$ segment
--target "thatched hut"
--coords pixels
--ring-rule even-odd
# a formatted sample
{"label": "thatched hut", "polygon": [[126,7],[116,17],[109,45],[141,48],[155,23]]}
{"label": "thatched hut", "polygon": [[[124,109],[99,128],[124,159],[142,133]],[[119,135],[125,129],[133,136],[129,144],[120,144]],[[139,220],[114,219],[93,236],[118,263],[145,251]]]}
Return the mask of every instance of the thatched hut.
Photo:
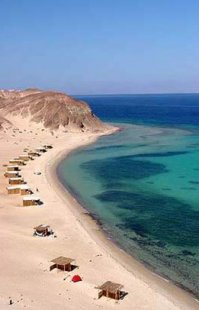
{"label": "thatched hut", "polygon": [[18,158],[16,158],[11,160],[8,162],[14,165],[17,165],[22,166],[27,164],[24,162],[25,161]]}
{"label": "thatched hut", "polygon": [[25,195],[30,194],[28,195],[32,194],[32,191],[29,186],[23,184],[21,185],[16,185],[8,186],[7,188],[8,194],[16,194]]}
{"label": "thatched hut", "polygon": [[50,228],[50,226],[49,225],[45,225],[41,224],[41,225],[34,227],[35,232],[34,233],[35,236],[38,236],[45,237],[52,234],[53,232]]}
{"label": "thatched hut", "polygon": [[19,154],[19,159],[24,161],[28,161],[33,158],[30,157],[32,156],[30,156],[27,154],[21,154],[20,156]]}
{"label": "thatched hut", "polygon": [[106,297],[118,300],[121,298],[122,294],[121,295],[121,290],[123,286],[123,285],[109,281],[106,282],[98,287],[96,288],[100,290],[98,294],[98,298],[101,298],[102,296],[106,296]]}
{"label": "thatched hut", "polygon": [[69,258],[61,256],[56,258],[50,261],[53,262],[53,265],[50,266],[50,271],[56,268],[61,270],[64,271],[70,271],[72,270],[72,266],[71,263],[75,260],[70,258]]}
{"label": "thatched hut", "polygon": [[50,144],[46,144],[48,145],[43,145],[43,148],[48,149],[52,149],[54,147]]}
{"label": "thatched hut", "polygon": [[28,195],[24,197],[23,198],[23,206],[32,206],[41,205],[42,203],[39,197],[32,195]]}
{"label": "thatched hut", "polygon": [[6,171],[4,174],[5,177],[10,178],[14,178],[21,177],[21,176],[18,171],[13,171],[15,170],[11,171]]}
{"label": "thatched hut", "polygon": [[42,147],[38,147],[40,148],[36,148],[36,151],[40,153],[44,153],[47,152],[46,148]]}
{"label": "thatched hut", "polygon": [[10,185],[23,184],[25,183],[23,178],[21,177],[16,177],[12,178],[9,178],[9,183]]}
{"label": "thatched hut", "polygon": [[35,151],[30,151],[29,150],[28,155],[32,157],[38,157],[42,155],[38,152],[36,151]]}
{"label": "thatched hut", "polygon": [[25,184],[21,184],[23,185],[20,185],[20,195],[29,195],[33,194],[33,192],[29,186]]}
{"label": "thatched hut", "polygon": [[19,194],[20,193],[20,189],[19,186],[8,186],[7,189],[8,194]]}
{"label": "thatched hut", "polygon": [[8,165],[7,167],[7,171],[20,171],[20,169],[18,165]]}

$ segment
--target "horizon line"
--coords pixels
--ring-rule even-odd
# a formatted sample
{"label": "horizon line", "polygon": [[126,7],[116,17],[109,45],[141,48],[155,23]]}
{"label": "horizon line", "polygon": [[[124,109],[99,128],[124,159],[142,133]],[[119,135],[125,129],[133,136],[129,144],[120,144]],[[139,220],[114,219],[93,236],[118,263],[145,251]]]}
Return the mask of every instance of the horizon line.
{"label": "horizon line", "polygon": [[140,95],[138,96],[153,95],[190,95],[199,94],[199,90],[198,92],[170,92],[152,93],[112,93],[96,94],[70,94],[70,96],[116,96],[120,95],[125,96],[136,95],[134,96]]}

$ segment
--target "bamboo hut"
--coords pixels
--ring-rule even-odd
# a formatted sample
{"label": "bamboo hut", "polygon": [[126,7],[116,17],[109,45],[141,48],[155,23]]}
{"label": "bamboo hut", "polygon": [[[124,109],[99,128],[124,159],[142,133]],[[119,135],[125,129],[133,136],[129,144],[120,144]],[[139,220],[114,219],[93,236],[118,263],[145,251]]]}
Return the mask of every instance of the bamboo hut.
{"label": "bamboo hut", "polygon": [[8,165],[7,167],[7,171],[20,171],[20,169],[18,165]]}
{"label": "bamboo hut", "polygon": [[11,160],[10,159],[9,163],[15,165],[20,165],[18,166],[26,165],[26,163],[24,162],[25,161],[18,158],[16,158]]}
{"label": "bamboo hut", "polygon": [[119,300],[121,298],[122,294],[121,290],[123,286],[120,284],[109,281],[106,282],[98,287],[96,288],[100,290],[98,294],[98,298],[101,298],[103,296],[117,300]]}
{"label": "bamboo hut", "polygon": [[9,183],[10,185],[23,184],[25,183],[23,178],[21,177],[16,177],[12,178],[9,178]]}
{"label": "bamboo hut", "polygon": [[34,227],[34,235],[37,236],[45,237],[52,234],[53,233],[51,229],[50,231],[50,227],[49,225],[45,225],[41,224],[41,225]]}
{"label": "bamboo hut", "polygon": [[32,195],[28,195],[24,197],[23,198],[23,206],[30,206],[41,205],[42,203],[39,197]]}
{"label": "bamboo hut", "polygon": [[19,154],[19,159],[25,161],[29,161],[31,158],[32,157],[27,154],[21,154],[20,156]]}
{"label": "bamboo hut", "polygon": [[18,171],[13,171],[15,170],[11,171],[6,171],[4,174],[4,176],[10,178],[14,178],[21,177],[21,176]]}
{"label": "bamboo hut", "polygon": [[52,149],[53,147],[53,146],[49,144],[47,145],[43,145],[43,148],[48,149]]}
{"label": "bamboo hut", "polygon": [[29,150],[28,155],[34,157],[38,157],[42,155],[39,153],[40,152],[35,151],[30,151]]}
{"label": "bamboo hut", "polygon": [[20,195],[29,195],[33,194],[33,192],[29,186],[25,184],[21,184],[23,185],[20,185]]}
{"label": "bamboo hut", "polygon": [[7,189],[8,194],[19,194],[20,193],[20,189],[19,186],[8,186]]}
{"label": "bamboo hut", "polygon": [[75,260],[70,258],[69,258],[61,256],[56,258],[50,261],[53,262],[53,265],[50,266],[50,271],[56,268],[61,270],[64,271],[70,271],[72,270],[72,266],[71,263]]}
{"label": "bamboo hut", "polygon": [[42,147],[38,147],[40,148],[36,148],[36,151],[40,153],[44,153],[47,152],[46,148]]}
{"label": "bamboo hut", "polygon": [[23,185],[18,185],[8,186],[7,188],[8,194],[17,194],[24,195],[31,194],[32,192],[29,186],[22,184]]}

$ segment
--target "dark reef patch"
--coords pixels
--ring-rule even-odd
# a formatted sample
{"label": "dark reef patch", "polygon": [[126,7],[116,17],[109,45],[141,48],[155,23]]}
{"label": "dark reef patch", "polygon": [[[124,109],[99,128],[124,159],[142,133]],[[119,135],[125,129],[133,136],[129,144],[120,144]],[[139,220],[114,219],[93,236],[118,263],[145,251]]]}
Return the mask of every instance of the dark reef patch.
{"label": "dark reef patch", "polygon": [[124,149],[128,147],[127,145],[109,145],[105,146],[101,146],[97,147],[93,148],[95,147],[85,149],[84,152],[89,153],[91,152],[102,151],[108,150],[109,151],[112,149]]}
{"label": "dark reef patch", "polygon": [[167,244],[171,244],[177,246],[199,246],[199,211],[192,210],[191,206],[177,199],[163,195],[158,194],[138,193],[129,192],[127,191],[109,190],[95,196],[95,198],[102,202],[106,203],[106,207],[110,209],[110,211],[116,214],[122,209],[128,211],[121,215],[120,218],[121,223],[117,225],[121,230],[133,231],[138,235],[144,237],[148,236]]}
{"label": "dark reef patch", "polygon": [[192,252],[187,250],[182,250],[180,254],[184,255],[185,256],[195,256],[195,253]]}
{"label": "dark reef patch", "polygon": [[163,164],[154,163],[150,161],[135,160],[133,155],[131,156],[123,156],[115,158],[110,158],[99,160],[94,160],[86,162],[81,164],[81,168],[87,171],[102,182],[105,186],[112,182],[130,179],[137,180],[151,176],[157,175],[159,174],[169,172]]}
{"label": "dark reef patch", "polygon": [[199,181],[189,181],[190,184],[194,184],[199,185]]}
{"label": "dark reef patch", "polygon": [[156,152],[152,153],[140,154],[132,155],[135,157],[133,158],[140,157],[138,158],[143,157],[153,157],[151,158],[158,157],[168,157],[175,156],[184,155],[190,152],[184,151],[180,151],[176,152],[178,151],[174,152],[175,151],[171,152],[171,151],[169,152]]}
{"label": "dark reef patch", "polygon": [[195,190],[193,191],[197,190],[197,188],[191,187],[181,187],[182,190]]}

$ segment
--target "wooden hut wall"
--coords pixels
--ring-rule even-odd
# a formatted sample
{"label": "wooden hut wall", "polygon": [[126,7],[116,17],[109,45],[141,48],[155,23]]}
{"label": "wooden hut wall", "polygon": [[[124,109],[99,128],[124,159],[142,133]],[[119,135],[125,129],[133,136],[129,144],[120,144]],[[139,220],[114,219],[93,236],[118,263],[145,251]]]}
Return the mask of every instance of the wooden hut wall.
{"label": "wooden hut wall", "polygon": [[23,206],[32,206],[36,205],[36,202],[31,200],[24,200],[23,202]]}
{"label": "wooden hut wall", "polygon": [[5,177],[14,178],[19,176],[17,172],[15,173],[16,172],[10,173],[9,174],[5,172],[5,175],[4,173]]}
{"label": "wooden hut wall", "polygon": [[23,184],[24,182],[24,181],[20,179],[18,180],[13,180],[9,179],[9,184],[17,185],[18,184]]}
{"label": "wooden hut wall", "polygon": [[118,291],[115,293],[104,290],[100,291],[98,294],[98,298],[102,298],[100,297],[104,296],[108,297],[112,299],[119,300],[120,296],[120,291]]}
{"label": "wooden hut wall", "polygon": [[13,160],[11,161],[10,162],[10,163],[19,165],[20,166],[24,165],[24,161],[20,160],[22,161],[16,160],[17,161]]}
{"label": "wooden hut wall", "polygon": [[26,195],[30,193],[30,189],[20,189],[20,194],[22,195]]}
{"label": "wooden hut wall", "polygon": [[9,167],[8,165],[7,170],[8,171],[19,171],[19,168],[17,167]]}
{"label": "wooden hut wall", "polygon": [[20,160],[24,161],[28,161],[30,159],[29,156],[19,156]]}
{"label": "wooden hut wall", "polygon": [[19,188],[14,188],[16,189],[8,189],[8,194],[19,194],[20,190]]}
{"label": "wooden hut wall", "polygon": [[57,265],[57,268],[63,271],[71,271],[71,264],[67,264],[69,265]]}

